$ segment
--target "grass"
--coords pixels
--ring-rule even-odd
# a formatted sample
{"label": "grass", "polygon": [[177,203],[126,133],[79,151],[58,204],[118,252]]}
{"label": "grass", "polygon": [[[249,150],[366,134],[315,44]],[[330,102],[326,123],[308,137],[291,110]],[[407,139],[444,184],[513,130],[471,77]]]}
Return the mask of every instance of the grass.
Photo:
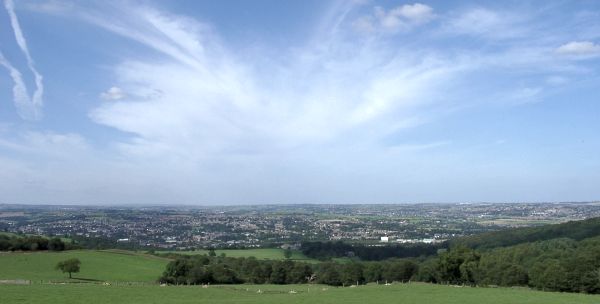
{"label": "grass", "polygon": [[25,279],[35,281],[43,280],[47,281],[68,280],[68,275],[54,269],[55,265],[60,261],[70,258],[78,258],[81,262],[81,272],[72,274],[74,277],[85,280],[151,282],[157,280],[164,270],[168,260],[152,256],[125,251],[105,251],[75,250],[77,251],[21,253],[0,253],[0,279]]}
{"label": "grass", "polygon": [[[153,283],[162,272],[168,260],[135,252],[114,250],[108,251],[82,251],[22,253],[0,253],[0,279],[28,279],[33,281],[32,285],[0,285],[0,303],[46,304],[63,303],[67,304],[78,303],[126,303],[130,304],[173,303],[247,303],[285,303],[289,304],[300,303],[310,304],[331,303],[359,304],[370,303],[383,303],[472,304],[479,303],[502,304],[535,304],[600,303],[600,295],[590,295],[534,291],[524,288],[477,288],[446,286],[420,283],[404,284],[395,284],[388,286],[371,284],[366,286],[339,288],[320,285],[224,285],[205,288],[198,286],[160,286]],[[81,272],[75,275],[80,279],[66,280],[66,275],[54,270],[54,265],[59,261],[73,257],[79,258],[82,262]],[[261,258],[276,257],[274,249],[269,253],[260,248]],[[62,282],[57,284],[40,284],[40,280]],[[147,285],[122,283],[117,282],[147,282]],[[110,281],[112,285],[106,286],[96,281]]]}
{"label": "grass", "polygon": [[[254,257],[258,259],[280,260],[284,259],[284,250],[279,248],[263,248],[259,249],[232,249],[214,250],[217,256],[223,253],[228,257]],[[291,260],[299,261],[314,262],[318,262],[318,261],[305,256],[302,252],[294,250],[292,253]],[[195,251],[157,251],[157,253],[174,253],[190,255],[203,254],[208,254],[208,250],[199,250]]]}
{"label": "grass", "polygon": [[[172,303],[289,303],[308,303],[312,304],[327,303],[363,304],[368,303],[389,303],[466,304],[484,303],[497,304],[576,304],[599,303],[600,296],[592,295],[541,292],[517,288],[462,288],[425,284],[399,284],[390,286],[371,285],[354,288],[334,288],[325,286],[293,285],[252,285],[210,286],[209,288],[176,286],[161,287],[156,285],[152,286],[113,286],[91,285],[32,285],[26,286],[0,285],[0,303],[50,304],[57,303],[69,304],[74,303],[127,303],[131,304]],[[291,289],[298,293],[291,294]]]}

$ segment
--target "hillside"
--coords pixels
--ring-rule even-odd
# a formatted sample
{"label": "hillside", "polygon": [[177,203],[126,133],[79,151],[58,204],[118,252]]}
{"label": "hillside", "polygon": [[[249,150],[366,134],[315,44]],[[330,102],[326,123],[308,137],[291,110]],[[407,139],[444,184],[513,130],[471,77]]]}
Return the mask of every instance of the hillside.
{"label": "hillside", "polygon": [[164,270],[168,260],[153,256],[138,254],[132,252],[113,250],[108,251],[75,250],[63,252],[0,253],[0,279],[23,279],[35,281],[64,281],[68,280],[66,275],[54,269],[55,265],[60,261],[71,258],[78,258],[81,262],[81,271],[74,275],[75,280],[92,281],[118,281],[153,282],[157,280]]}
{"label": "hillside", "polygon": [[564,223],[534,227],[517,228],[485,233],[454,239],[449,241],[451,246],[461,245],[476,249],[487,249],[510,246],[524,243],[542,241],[560,238],[567,238],[575,240],[581,240],[597,236],[600,236],[600,218],[592,218],[580,221],[573,221]]}

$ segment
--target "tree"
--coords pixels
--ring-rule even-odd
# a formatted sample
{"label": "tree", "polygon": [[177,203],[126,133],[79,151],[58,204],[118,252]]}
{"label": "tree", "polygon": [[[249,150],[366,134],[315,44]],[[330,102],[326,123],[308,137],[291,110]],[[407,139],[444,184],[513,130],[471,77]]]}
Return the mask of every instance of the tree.
{"label": "tree", "polygon": [[214,248],[210,248],[208,254],[210,257],[214,257],[216,256],[216,252],[215,252]]}
{"label": "tree", "polygon": [[327,262],[329,263],[324,263],[320,265],[319,273],[318,271],[317,275],[317,279],[318,283],[336,286],[342,285],[340,274],[338,270],[339,265],[331,262]]}
{"label": "tree", "polygon": [[292,250],[289,248],[288,248],[284,250],[284,255],[285,259],[290,259],[292,255]]}
{"label": "tree", "polygon": [[550,260],[546,269],[543,274],[545,285],[544,287],[548,288],[555,291],[561,291],[568,290],[567,285],[567,281],[565,277],[566,270],[561,266],[559,260]]}
{"label": "tree", "polygon": [[340,278],[343,284],[351,285],[356,284],[360,284],[364,283],[363,265],[359,263],[349,263],[344,265],[341,269]]}
{"label": "tree", "polygon": [[270,279],[269,281],[274,284],[285,284],[286,282],[287,270],[284,263],[282,262],[276,261],[272,266],[272,270],[271,274]]}
{"label": "tree", "polygon": [[528,275],[526,271],[521,265],[514,264],[509,267],[503,272],[502,281],[502,285],[507,286],[522,286],[527,285],[528,281]]}
{"label": "tree", "polygon": [[582,284],[581,289],[586,292],[589,293],[600,293],[600,269],[596,270],[592,270],[585,273],[582,278]]}
{"label": "tree", "polygon": [[537,262],[531,267],[529,276],[531,277],[530,284],[539,289],[545,290],[562,291],[567,290],[567,281],[565,277],[566,271],[560,264],[560,261],[556,259],[549,259]]}
{"label": "tree", "polygon": [[189,272],[193,265],[191,261],[187,259],[177,259],[168,263],[162,277],[159,281],[171,284],[181,284],[186,283],[188,278]]}
{"label": "tree", "polygon": [[417,282],[418,281],[435,283],[439,283],[439,281],[441,276],[438,270],[437,260],[433,259],[429,259],[421,263],[419,267],[418,272],[416,275]]}
{"label": "tree", "polygon": [[363,271],[364,276],[366,281],[371,282],[377,282],[381,280],[382,280],[382,271],[383,273],[382,264],[380,263],[367,263]]}
{"label": "tree", "polygon": [[188,280],[186,283],[197,284],[204,284],[209,283],[213,281],[212,274],[211,272],[206,269],[204,265],[199,264],[195,264],[189,271],[189,275]]}
{"label": "tree", "polygon": [[212,272],[212,276],[215,282],[219,284],[231,284],[240,283],[236,273],[225,264],[215,264],[210,267],[210,271]]}
{"label": "tree", "polygon": [[312,270],[310,266],[306,264],[300,263],[296,263],[293,267],[288,273],[286,279],[287,283],[296,284],[305,283],[309,280],[312,275]]}
{"label": "tree", "polygon": [[72,278],[72,273],[78,273],[80,270],[80,265],[81,263],[79,259],[75,258],[72,258],[67,260],[59,262],[56,266],[55,269],[62,271],[64,273],[69,273],[69,278]]}
{"label": "tree", "polygon": [[65,244],[60,238],[56,237],[51,239],[50,240],[48,244],[48,249],[52,251],[61,251],[65,250]]}
{"label": "tree", "polygon": [[272,271],[272,267],[270,263],[266,262],[262,262],[259,266],[255,267],[251,275],[250,280],[252,283],[261,284],[266,283],[270,278]]}
{"label": "tree", "polygon": [[440,276],[440,281],[453,284],[467,283],[472,284],[476,283],[477,270],[480,259],[480,254],[469,248],[465,247],[458,247],[446,252],[444,252],[439,256],[437,269]]}

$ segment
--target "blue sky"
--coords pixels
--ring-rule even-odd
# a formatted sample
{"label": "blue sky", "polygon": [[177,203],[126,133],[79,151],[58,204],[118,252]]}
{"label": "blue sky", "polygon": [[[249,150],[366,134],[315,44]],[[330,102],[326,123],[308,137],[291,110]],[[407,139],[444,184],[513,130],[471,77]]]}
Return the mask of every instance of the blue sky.
{"label": "blue sky", "polygon": [[137,204],[362,203],[584,201],[600,199],[600,74],[600,4],[596,1],[439,1],[417,2],[389,1],[62,1],[2,1],[0,23],[0,203]]}

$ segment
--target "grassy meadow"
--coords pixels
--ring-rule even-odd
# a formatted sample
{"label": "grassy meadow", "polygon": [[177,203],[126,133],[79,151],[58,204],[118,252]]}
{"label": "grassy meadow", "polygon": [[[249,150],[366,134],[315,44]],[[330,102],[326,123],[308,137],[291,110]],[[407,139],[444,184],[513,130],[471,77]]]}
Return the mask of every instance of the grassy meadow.
{"label": "grassy meadow", "polygon": [[[340,288],[321,285],[225,285],[204,287],[198,286],[160,286],[154,282],[161,274],[168,260],[161,258],[133,252],[112,250],[108,251],[79,250],[80,251],[23,253],[0,253],[0,279],[32,279],[32,285],[0,285],[0,303],[28,303],[32,304],[75,303],[126,303],[130,304],[169,303],[308,303],[312,304],[327,303],[363,304],[368,303],[425,303],[429,304],[512,303],[535,304],[600,303],[600,296],[594,295],[542,292],[523,288],[477,288],[446,286],[420,283],[383,285],[370,284],[365,286]],[[82,261],[81,272],[74,275],[74,280],[68,280],[67,275],[53,269],[56,263],[67,258],[78,258]],[[244,254],[244,256],[257,255],[261,258],[280,258],[277,250],[262,250]],[[235,256],[233,252],[242,254],[241,250],[224,252],[229,256]],[[145,282],[145,284],[131,284],[127,282]],[[107,280],[111,285],[101,283]]]}
{"label": "grassy meadow", "polygon": [[81,272],[73,274],[74,281],[81,280],[116,281],[156,282],[169,260],[153,256],[118,250],[97,251],[87,250],[73,250],[75,251],[54,252],[0,253],[0,279],[23,279],[35,281],[68,281],[68,275],[54,269],[55,265],[60,261],[70,258],[78,258],[81,262]]}
{"label": "grassy meadow", "polygon": [[0,303],[14,303],[43,304],[60,303],[64,304],[79,303],[126,303],[130,304],[173,303],[286,303],[290,304],[297,303],[343,303],[347,304],[382,303],[397,303],[408,304],[413,303],[442,304],[477,304],[481,303],[504,304],[583,304],[600,303],[600,296],[577,294],[555,293],[535,291],[524,289],[496,288],[460,288],[456,287],[414,283],[412,284],[398,284],[389,286],[379,285],[370,285],[353,288],[338,288],[316,285],[248,285],[212,286],[205,288],[198,286],[109,286],[82,284],[64,285],[32,285],[26,286],[0,285]]}

